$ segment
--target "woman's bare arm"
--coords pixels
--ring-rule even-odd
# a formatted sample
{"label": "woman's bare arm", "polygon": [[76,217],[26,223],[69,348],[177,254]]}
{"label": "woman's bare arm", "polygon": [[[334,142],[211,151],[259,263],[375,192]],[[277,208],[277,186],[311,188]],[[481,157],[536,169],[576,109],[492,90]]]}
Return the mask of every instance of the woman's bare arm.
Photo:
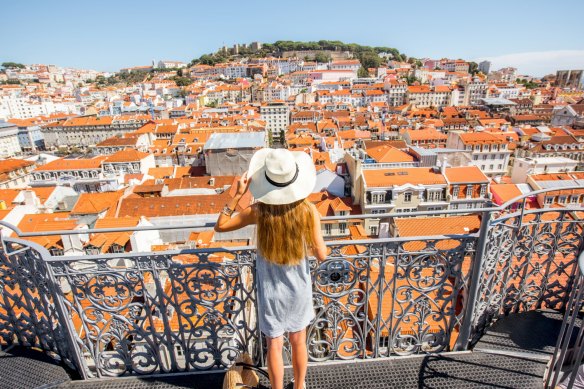
{"label": "woman's bare arm", "polygon": [[[255,224],[257,219],[255,210],[253,206],[249,206],[233,217],[228,213],[221,212],[214,228],[215,232],[226,232],[239,229],[251,224]],[[237,189],[234,198],[225,206],[234,212],[233,211],[236,207],[244,193],[248,190],[249,184],[251,180],[247,178],[247,173],[244,173],[237,183]]]}
{"label": "woman's bare arm", "polygon": [[252,224],[256,224],[256,219],[255,212],[252,206],[246,208],[235,216],[231,217],[221,213],[217,222],[214,228],[215,232],[227,232],[236,230]]}
{"label": "woman's bare arm", "polygon": [[322,261],[326,259],[327,249],[322,235],[320,214],[319,213],[315,206],[313,206],[313,216],[314,220],[313,237],[313,253],[318,260]]}

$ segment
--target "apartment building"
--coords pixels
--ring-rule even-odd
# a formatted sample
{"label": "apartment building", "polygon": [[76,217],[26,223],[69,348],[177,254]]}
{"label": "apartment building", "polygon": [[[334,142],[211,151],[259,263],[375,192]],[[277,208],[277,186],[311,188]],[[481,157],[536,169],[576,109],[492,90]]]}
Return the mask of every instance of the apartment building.
{"label": "apartment building", "polygon": [[407,83],[393,79],[387,79],[384,83],[384,89],[387,95],[387,101],[390,106],[401,106],[405,104],[406,100],[406,96],[408,89]]}
{"label": "apartment building", "polygon": [[488,93],[488,83],[484,80],[476,77],[469,81],[464,80],[459,83],[459,85],[462,89],[461,94],[460,92],[461,99],[459,99],[459,104],[455,104],[462,106],[475,105],[479,105],[483,99],[487,97]]}
{"label": "apartment building", "polygon": [[570,173],[537,174],[528,176],[527,180],[527,184],[535,191],[543,189],[558,189],[551,191],[545,192],[537,195],[537,201],[540,207],[544,208],[568,206],[584,206],[584,189],[564,189],[570,186],[580,186],[584,179],[584,172],[574,172]]}
{"label": "apartment building", "polygon": [[142,133],[144,134],[136,134],[136,136],[116,137],[109,138],[97,144],[95,148],[98,153],[102,155],[109,155],[128,148],[132,148],[141,151],[147,151],[152,144],[153,134]]}
{"label": "apartment building", "polygon": [[151,117],[145,116],[104,116],[100,117],[92,116],[81,116],[67,119],[63,121],[48,124],[42,130],[45,140],[46,147],[81,146],[86,147],[95,145],[109,138],[122,135],[128,132],[135,131],[149,121]]}
{"label": "apartment building", "polygon": [[0,122],[0,158],[9,158],[21,153],[22,151],[20,144],[18,135],[19,131],[17,126],[15,124],[4,122]]}
{"label": "apartment building", "polygon": [[473,165],[479,167],[483,173],[490,177],[497,176],[502,176],[507,173],[511,152],[508,148],[509,141],[502,135],[485,132],[464,133],[459,131],[452,131],[448,133],[447,148],[463,150],[468,151],[471,155]]}
{"label": "apartment building", "polygon": [[121,177],[110,173],[106,174],[103,170],[102,163],[108,158],[103,156],[86,159],[85,158],[71,159],[58,159],[38,167],[33,171],[30,183],[31,186],[50,186],[61,185],[73,187],[77,192],[92,192],[113,191],[119,189],[120,185]]}
{"label": "apartment building", "polygon": [[512,182],[515,184],[525,183],[529,175],[546,174],[568,172],[576,171],[579,164],[579,162],[575,160],[563,157],[538,157],[534,158],[524,157],[515,157],[511,173]]}
{"label": "apartment building", "polygon": [[417,108],[424,108],[431,107],[438,108],[452,105],[452,88],[448,86],[437,86],[433,87],[426,85],[421,85],[419,86],[409,86],[407,89],[407,102],[413,105]]}
{"label": "apartment building", "polygon": [[29,161],[17,159],[2,159],[0,162],[0,189],[24,188],[28,184],[31,174],[35,167],[34,163]]}
{"label": "apartment building", "polygon": [[108,157],[102,162],[102,167],[105,174],[114,174],[118,175],[129,174],[147,174],[149,169],[155,167],[155,160],[153,154],[148,153],[128,148],[130,149],[121,150]]}
{"label": "apartment building", "polygon": [[[398,213],[406,213],[418,211],[430,211],[448,209],[446,195],[448,184],[444,176],[440,170],[432,168],[400,168],[398,169],[373,169],[363,170],[360,179],[356,181],[357,189],[360,193],[359,197],[361,209],[367,214],[378,214],[391,212]],[[388,232],[388,224],[377,219],[366,219],[365,224],[365,230],[372,235],[385,236]]]}
{"label": "apartment building", "polygon": [[275,136],[279,135],[280,131],[285,131],[290,123],[290,108],[282,101],[274,101],[263,104],[260,108],[260,118],[266,122],[266,130],[270,132]]}
{"label": "apartment building", "polygon": [[453,167],[444,169],[444,175],[449,186],[446,198],[449,203],[449,209],[473,209],[487,207],[490,201],[490,192],[489,188],[490,182],[489,178],[476,166],[470,166],[466,167]]}

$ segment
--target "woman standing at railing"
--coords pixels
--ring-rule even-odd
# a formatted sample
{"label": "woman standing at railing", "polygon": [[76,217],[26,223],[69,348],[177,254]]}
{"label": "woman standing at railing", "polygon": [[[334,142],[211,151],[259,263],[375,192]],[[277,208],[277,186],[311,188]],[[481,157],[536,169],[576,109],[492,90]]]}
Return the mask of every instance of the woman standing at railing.
{"label": "woman standing at railing", "polygon": [[[306,328],[314,316],[312,301],[312,284],[307,257],[310,251],[320,260],[325,260],[326,250],[320,227],[320,216],[314,205],[306,200],[315,185],[316,173],[312,158],[304,152],[293,152],[283,149],[260,149],[251,159],[248,172],[239,179],[236,195],[219,216],[215,230],[221,232],[232,231],[253,224],[257,224],[257,286],[260,330],[266,336],[268,348],[267,361],[271,385],[275,389],[282,389],[284,372],[282,354],[284,333],[288,333],[292,351],[295,389],[304,389],[308,357],[306,346]],[[232,218],[236,205],[248,188],[257,202]]]}

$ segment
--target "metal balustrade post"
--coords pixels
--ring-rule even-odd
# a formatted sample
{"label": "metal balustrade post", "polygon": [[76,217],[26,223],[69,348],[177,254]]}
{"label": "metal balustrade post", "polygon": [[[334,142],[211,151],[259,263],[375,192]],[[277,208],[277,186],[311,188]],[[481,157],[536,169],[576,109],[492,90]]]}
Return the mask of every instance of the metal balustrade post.
{"label": "metal balustrade post", "polygon": [[64,300],[65,297],[53,271],[51,264],[44,258],[43,253],[39,253],[46,267],[47,273],[49,279],[47,283],[48,288],[51,292],[55,306],[58,322],[65,330],[65,337],[68,344],[64,345],[69,349],[75,365],[79,373],[83,379],[91,378],[92,375],[84,360],[80,347],[76,340],[77,336],[71,318],[71,314],[67,309]]}
{"label": "metal balustrade post", "polygon": [[467,350],[470,340],[473,319],[475,314],[477,299],[479,292],[481,272],[485,258],[488,241],[489,226],[492,213],[491,211],[483,211],[479,236],[472,266],[466,302],[464,309],[464,317],[459,336],[454,349],[458,351]]}

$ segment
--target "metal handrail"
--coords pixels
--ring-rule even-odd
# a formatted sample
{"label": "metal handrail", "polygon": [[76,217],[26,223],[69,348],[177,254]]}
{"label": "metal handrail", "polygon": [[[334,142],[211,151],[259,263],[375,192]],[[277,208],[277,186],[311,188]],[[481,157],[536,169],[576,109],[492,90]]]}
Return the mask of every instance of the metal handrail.
{"label": "metal handrail", "polygon": [[[528,198],[543,193],[554,191],[563,190],[584,189],[584,186],[569,186],[560,188],[550,188],[534,191],[514,198],[499,206],[493,206],[481,208],[465,209],[454,209],[430,211],[419,211],[404,213],[391,212],[387,213],[334,216],[321,217],[322,221],[369,219],[397,218],[421,216],[433,216],[467,214],[475,214],[487,212],[503,212],[510,206],[521,200],[525,201]],[[164,225],[132,227],[123,227],[92,229],[60,230],[36,232],[23,232],[18,227],[4,221],[0,220],[0,226],[4,226],[12,230],[20,237],[30,237],[52,235],[75,235],[97,233],[141,231],[152,231],[173,230],[199,228],[211,228],[215,226],[216,222],[196,223],[189,223],[182,225]],[[565,206],[557,210],[578,211],[584,211],[584,207],[580,206]],[[544,210],[550,210],[547,208],[526,211],[521,211],[526,214],[540,212]]]}

